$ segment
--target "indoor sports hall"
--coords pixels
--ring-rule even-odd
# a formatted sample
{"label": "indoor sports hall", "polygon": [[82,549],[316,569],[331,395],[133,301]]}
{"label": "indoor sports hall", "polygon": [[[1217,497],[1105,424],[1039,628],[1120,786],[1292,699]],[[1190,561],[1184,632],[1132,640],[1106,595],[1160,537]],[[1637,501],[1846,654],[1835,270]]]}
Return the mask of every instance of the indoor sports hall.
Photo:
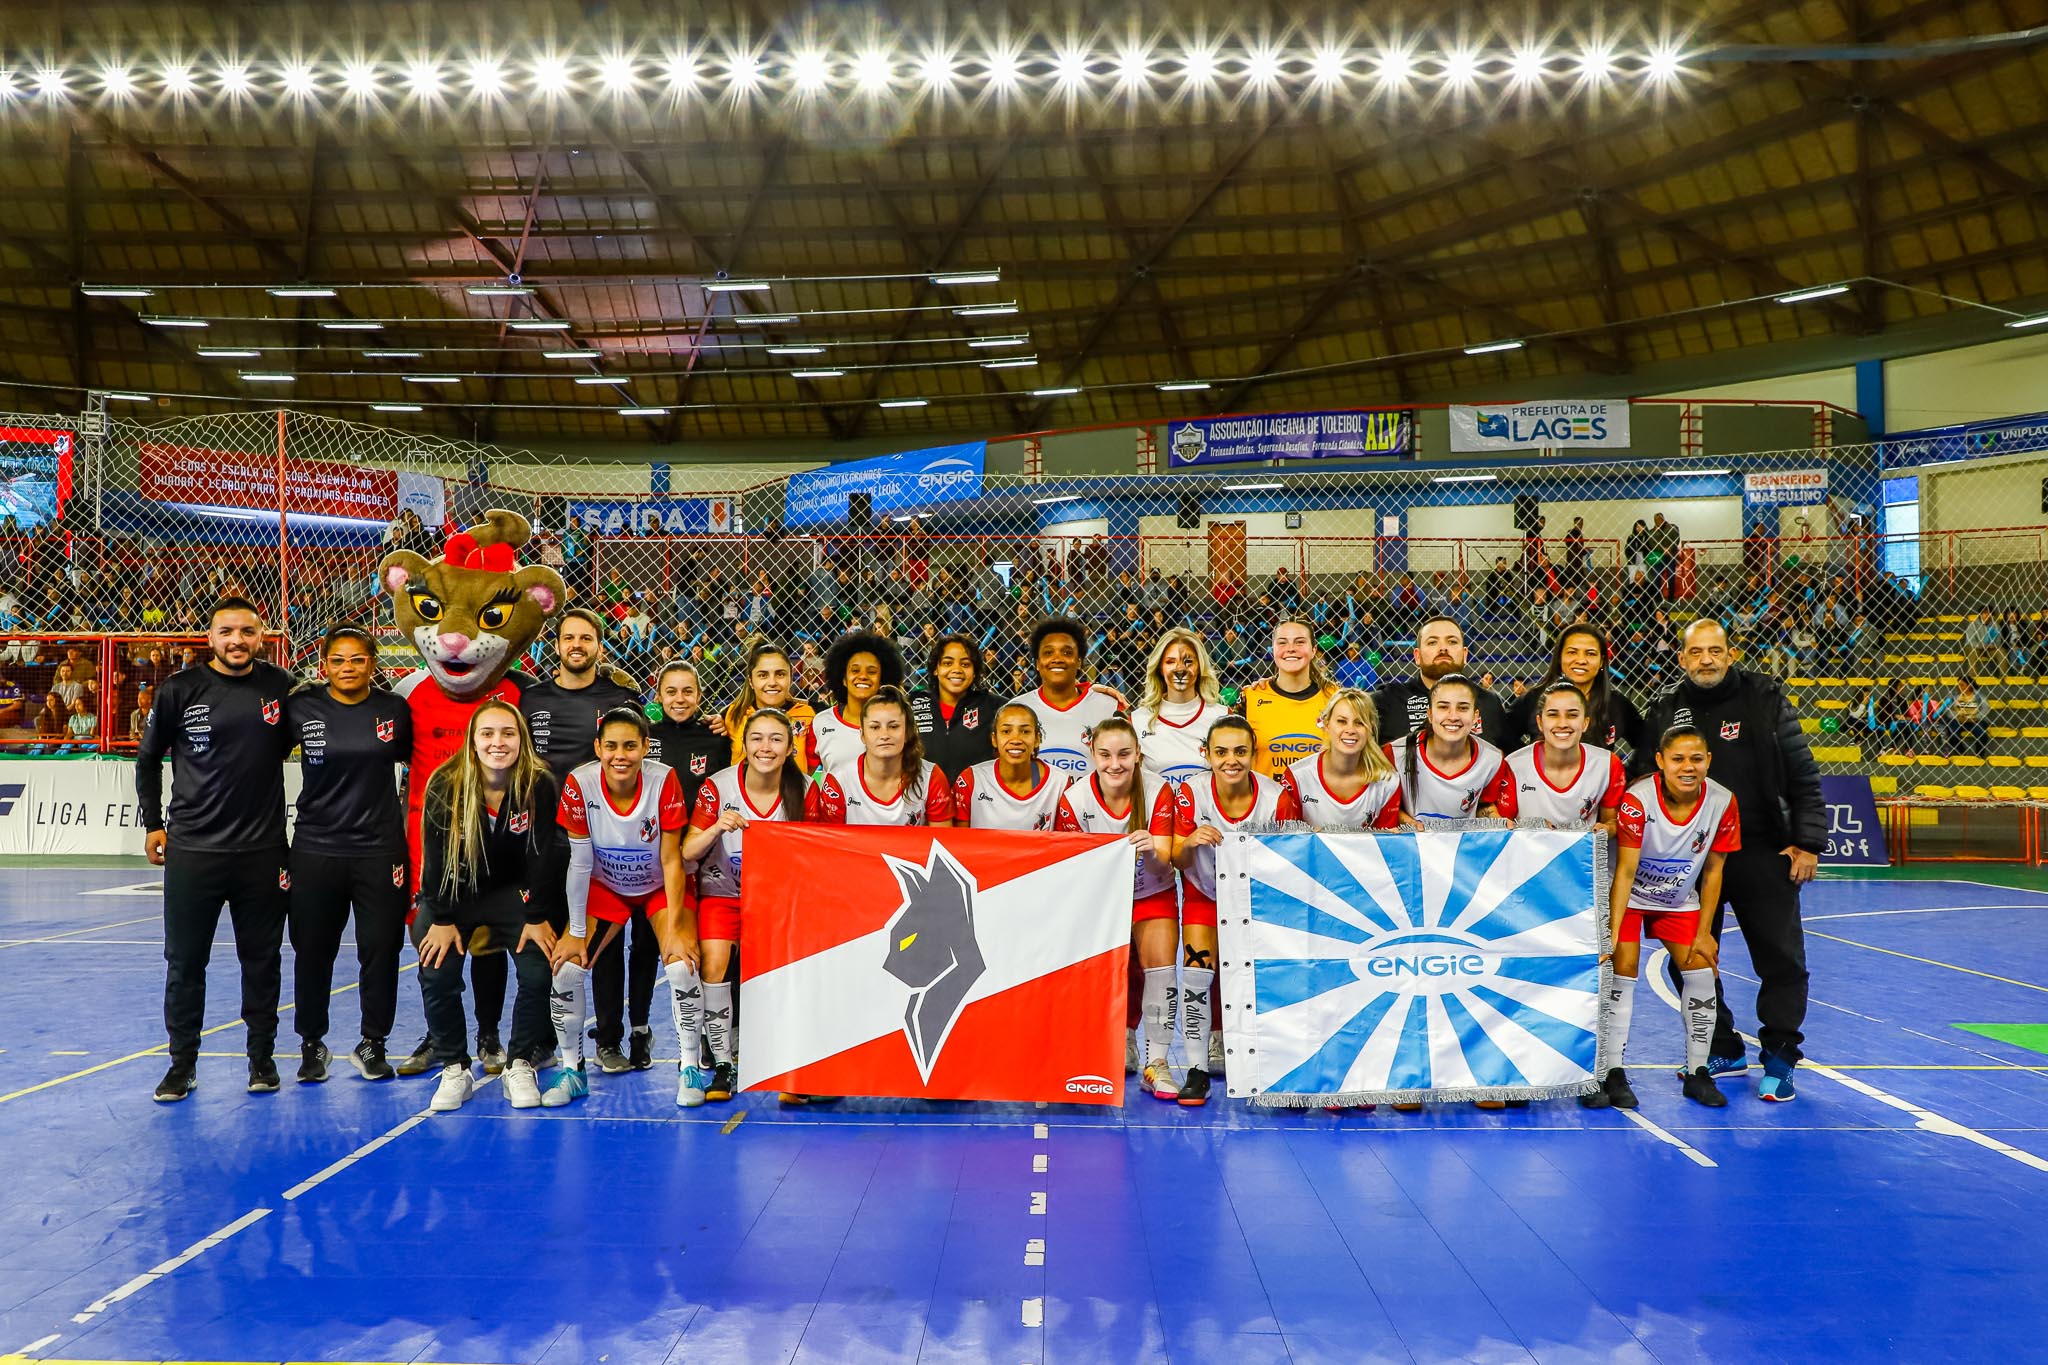
{"label": "indoor sports hall", "polygon": [[1134,1362],[2048,1361],[2048,56],[2048,15],[2002,0],[1324,6],[236,3],[69,3],[0,25],[0,1155],[0,1362]]}

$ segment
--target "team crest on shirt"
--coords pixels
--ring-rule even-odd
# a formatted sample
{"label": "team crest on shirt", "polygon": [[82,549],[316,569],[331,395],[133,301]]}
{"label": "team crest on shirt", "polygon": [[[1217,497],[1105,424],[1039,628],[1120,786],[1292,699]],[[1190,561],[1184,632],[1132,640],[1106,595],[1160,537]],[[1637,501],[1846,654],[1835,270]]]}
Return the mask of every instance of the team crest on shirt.
{"label": "team crest on shirt", "polygon": [[392,868],[392,883],[395,888],[403,888],[405,875],[405,866],[401,864],[394,864]]}
{"label": "team crest on shirt", "polygon": [[700,754],[692,756],[690,763],[690,770],[693,776],[703,776],[708,768],[708,756]]}
{"label": "team crest on shirt", "polygon": [[962,714],[960,723],[964,729],[972,730],[979,728],[979,708],[977,707]]}
{"label": "team crest on shirt", "polygon": [[1733,741],[1739,738],[1741,726],[1740,721],[1729,721],[1723,723],[1720,728],[1720,735],[1723,740]]}
{"label": "team crest on shirt", "polygon": [[278,876],[278,886],[281,891],[289,891],[291,888],[291,881],[288,869],[280,869]]}
{"label": "team crest on shirt", "polygon": [[377,739],[381,742],[388,743],[395,739],[396,731],[396,724],[394,719],[379,719],[375,725]]}
{"label": "team crest on shirt", "polygon": [[1473,811],[1479,792],[1471,791],[1465,794],[1460,803],[1460,815],[1469,816]]}
{"label": "team crest on shirt", "polygon": [[509,823],[509,831],[514,834],[524,834],[528,832],[531,820],[530,813],[525,811],[519,811],[512,816]]}
{"label": "team crest on shirt", "polygon": [[280,722],[282,713],[281,702],[274,700],[265,700],[261,706],[261,713],[262,719],[266,724],[275,725]]}
{"label": "team crest on shirt", "polygon": [[643,819],[640,825],[639,838],[644,843],[655,841],[659,833],[659,826],[657,821],[654,817],[650,816]]}
{"label": "team crest on shirt", "polygon": [[1691,852],[1698,855],[1705,847],[1709,837],[1708,831],[1703,828],[1693,834],[1691,845]]}

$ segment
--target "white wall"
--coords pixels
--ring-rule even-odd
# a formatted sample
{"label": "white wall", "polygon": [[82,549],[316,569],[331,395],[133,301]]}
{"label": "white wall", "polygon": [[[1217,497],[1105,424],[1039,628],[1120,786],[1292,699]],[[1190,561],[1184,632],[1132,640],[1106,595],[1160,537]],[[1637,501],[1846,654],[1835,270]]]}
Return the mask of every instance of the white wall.
{"label": "white wall", "polygon": [[[1887,430],[1895,432],[2029,414],[2048,408],[2048,335],[2032,334],[1987,344],[1888,361],[1885,368]],[[2027,506],[2038,516],[2038,495]]]}
{"label": "white wall", "polygon": [[2043,478],[2048,476],[2048,453],[2038,452],[1924,467],[1920,473],[1921,524],[1923,532],[1975,530],[1989,528],[2023,528],[2023,534],[2013,537],[2012,546],[2039,544],[2042,534],[2041,496]]}
{"label": "white wall", "polygon": [[1678,398],[1760,401],[1828,402],[1851,411],[1857,411],[1855,373],[1853,367],[1841,367],[1800,374],[1652,395],[1663,398]]}
{"label": "white wall", "polygon": [[[1652,524],[1658,511],[1677,524],[1687,541],[1737,541],[1742,535],[1741,497],[1693,497],[1685,498],[1541,502],[1546,538],[1561,538],[1578,515],[1586,518],[1585,533],[1589,541],[1615,543],[1594,546],[1594,563],[1605,568],[1617,562],[1620,548],[1638,518]],[[1453,568],[1447,549],[1432,551],[1430,546],[1412,544],[1438,538],[1461,538],[1467,541],[1467,569],[1490,568],[1490,559],[1474,564],[1472,559],[1489,554],[1505,554],[1512,565],[1519,558],[1521,534],[1514,526],[1512,503],[1462,507],[1410,507],[1407,516],[1407,531],[1411,544],[1409,563],[1419,572]],[[1473,541],[1500,542],[1497,548],[1490,544],[1469,544]]]}

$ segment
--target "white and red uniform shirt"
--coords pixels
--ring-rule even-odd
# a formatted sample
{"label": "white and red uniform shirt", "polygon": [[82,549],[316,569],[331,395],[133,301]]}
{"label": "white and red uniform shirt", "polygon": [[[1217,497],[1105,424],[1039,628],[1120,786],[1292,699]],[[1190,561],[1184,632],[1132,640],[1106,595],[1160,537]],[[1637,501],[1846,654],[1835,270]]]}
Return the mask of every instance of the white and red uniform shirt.
{"label": "white and red uniform shirt", "polygon": [[1060,800],[1070,781],[1067,774],[1051,764],[1042,764],[1035,787],[1022,795],[1012,792],[998,779],[996,759],[978,763],[961,772],[953,783],[953,810],[955,823],[972,828],[1014,830],[1053,830]]}
{"label": "white and red uniform shirt", "polygon": [[[1226,833],[1234,828],[1247,825],[1266,825],[1281,821],[1301,819],[1301,813],[1291,793],[1280,782],[1253,771],[1254,798],[1249,810],[1234,819],[1223,813],[1213,776],[1199,778],[1176,789],[1175,835],[1184,839],[1206,824]],[[1211,901],[1215,900],[1215,848],[1201,846],[1183,872],[1188,891]]]}
{"label": "white and red uniform shirt", "polygon": [[1199,701],[1192,703],[1163,703],[1158,713],[1142,707],[1132,713],[1132,723],[1137,733],[1145,773],[1176,783],[1185,783],[1206,774],[1210,767],[1201,750],[1209,729],[1216,721],[1231,713],[1228,707],[1218,702]]}
{"label": "white and red uniform shirt", "polygon": [[[1504,756],[1499,749],[1481,738],[1473,737],[1474,755],[1468,764],[1455,772],[1442,772],[1428,758],[1426,742],[1402,737],[1383,746],[1402,784],[1402,808],[1421,821],[1473,818],[1481,805],[1498,804],[1507,771]],[[1406,749],[1411,742],[1423,742],[1412,787],[1406,775]]]}
{"label": "white and red uniform shirt", "polygon": [[559,821],[569,840],[588,840],[593,856],[591,880],[624,897],[641,898],[665,889],[659,850],[664,832],[679,832],[686,822],[686,804],[678,777],[667,765],[651,760],[643,761],[638,790],[624,809],[615,805],[607,789],[601,764],[595,759],[576,768],[565,781],[559,805]]}
{"label": "white and red uniform shirt", "polygon": [[1664,800],[1660,778],[1652,773],[1631,785],[1618,805],[1618,841],[1623,847],[1640,849],[1635,878],[1628,899],[1628,908],[1653,913],[1674,913],[1699,910],[1698,881],[1708,854],[1738,851],[1741,845],[1739,815],[1730,790],[1707,778],[1700,800],[1689,819],[1681,823],[1672,819]]}
{"label": "white and red uniform shirt", "polygon": [[[756,808],[744,790],[744,766],[730,766],[714,774],[703,782],[690,823],[694,828],[713,829],[724,811],[738,811],[746,821],[788,821],[792,813],[785,811],[779,794],[767,809]],[[723,831],[698,861],[697,880],[699,896],[737,899],[741,895],[742,830]]]}
{"label": "white and red uniform shirt", "polygon": [[1322,768],[1326,753],[1298,760],[1287,768],[1280,780],[1293,796],[1302,820],[1319,828],[1398,829],[1401,806],[1400,778],[1393,773],[1369,783],[1349,802],[1339,800],[1325,783]]}
{"label": "white and red uniform shirt", "polygon": [[804,768],[811,773],[837,770],[859,758],[865,750],[859,726],[846,720],[836,705],[827,711],[815,715],[803,736]]}
{"label": "white and red uniform shirt", "polygon": [[953,818],[953,790],[941,770],[927,762],[922,800],[914,799],[910,793],[911,783],[906,779],[893,800],[883,800],[870,788],[864,772],[865,754],[858,754],[854,759],[825,773],[821,781],[811,788],[807,803],[808,820],[825,824],[863,826],[923,826],[948,824]]}
{"label": "white and red uniform shirt", "polygon": [[[1056,831],[1124,836],[1128,831],[1129,809],[1119,815],[1105,805],[1094,773],[1089,777],[1069,785],[1058,804],[1055,826]],[[1156,836],[1171,836],[1175,826],[1175,786],[1140,771],[1141,800],[1148,811],[1147,831]],[[1140,854],[1136,862],[1134,897],[1140,899],[1173,891],[1173,871],[1148,852]]]}
{"label": "white and red uniform shirt", "polygon": [[1027,706],[1037,715],[1043,733],[1038,758],[1059,770],[1070,780],[1078,780],[1092,770],[1088,738],[1097,723],[1120,713],[1121,709],[1112,697],[1082,681],[1076,700],[1063,710],[1046,700],[1041,688],[1014,698],[1011,703]]}
{"label": "white and red uniform shirt", "polygon": [[1544,821],[1554,825],[1592,824],[1619,806],[1628,785],[1619,756],[1600,746],[1582,744],[1580,768],[1574,779],[1562,788],[1552,785],[1542,766],[1543,744],[1535,743],[1509,754],[1505,760],[1507,775],[1495,803],[1502,818]]}

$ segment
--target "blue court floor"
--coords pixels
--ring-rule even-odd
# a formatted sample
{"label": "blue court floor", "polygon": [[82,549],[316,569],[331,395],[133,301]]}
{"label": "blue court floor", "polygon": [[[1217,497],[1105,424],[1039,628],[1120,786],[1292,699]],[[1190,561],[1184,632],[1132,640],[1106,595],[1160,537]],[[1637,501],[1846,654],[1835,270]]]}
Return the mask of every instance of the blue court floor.
{"label": "blue court floor", "polygon": [[[200,1090],[184,1105],[156,1106],[162,977],[156,875],[143,868],[0,872],[0,1358],[178,1361],[1041,1362],[1682,1361],[2023,1361],[2048,1359],[2048,1054],[1959,1026],[2048,1024],[2048,893],[1964,879],[1822,881],[1806,897],[1815,998],[1798,1102],[1766,1106],[1740,1078],[1722,1112],[1686,1103],[1669,1065],[1683,1054],[1677,1014],[1644,991],[1630,1051],[1640,1116],[1554,1103],[1495,1114],[1451,1106],[1414,1116],[1253,1113],[1235,1101],[1188,1112],[1135,1096],[1120,1111],[876,1104],[784,1113],[768,1096],[686,1113],[674,1108],[672,1070],[594,1079],[590,1101],[564,1113],[513,1113],[493,1083],[456,1116],[425,1116],[431,1077],[368,1085],[344,1065],[324,1087],[285,1086],[277,1096],[245,1095],[231,948],[216,951]],[[340,1052],[356,1037],[352,976],[343,975],[331,1041]],[[1728,979],[1743,1018],[1753,993],[1739,939],[1730,935]],[[407,974],[394,1052],[420,1036],[418,996]]]}

